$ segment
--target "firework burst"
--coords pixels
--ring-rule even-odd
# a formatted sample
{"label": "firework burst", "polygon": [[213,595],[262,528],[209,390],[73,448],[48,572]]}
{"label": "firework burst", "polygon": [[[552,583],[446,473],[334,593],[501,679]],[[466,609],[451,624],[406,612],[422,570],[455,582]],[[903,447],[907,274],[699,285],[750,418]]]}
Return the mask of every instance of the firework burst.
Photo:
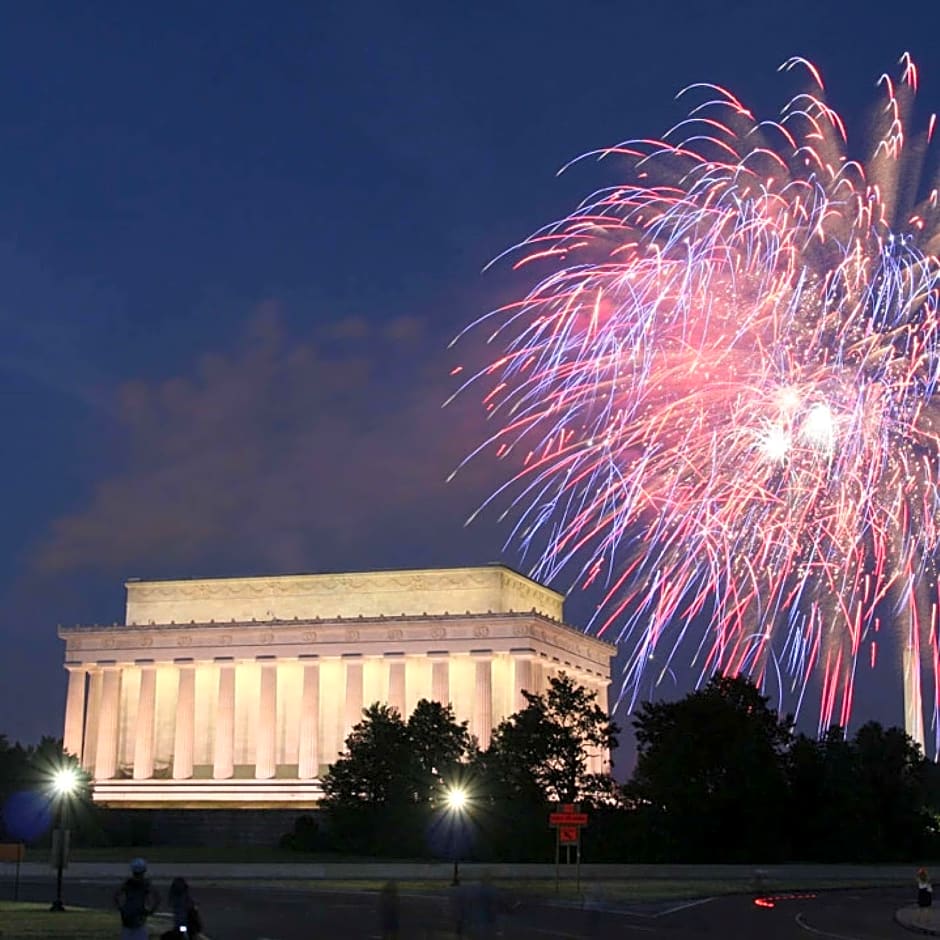
{"label": "firework burst", "polygon": [[908,132],[917,84],[916,65],[905,55],[897,80],[882,76],[883,101],[867,159],[851,159],[843,120],[825,103],[822,79],[812,63],[793,58],[781,70],[804,70],[812,87],[791,99],[776,121],[758,121],[733,93],[713,85],[695,85],[681,94],[694,100],[690,116],[658,140],[629,141],[594,156],[618,158],[626,182],[596,192],[565,219],[544,228],[515,248],[515,266],[540,265],[548,270],[524,298],[485,317],[500,357],[463,386],[485,384],[485,407],[497,430],[473,454],[492,448],[511,470],[493,497],[513,521],[510,542],[523,548],[538,578],[600,588],[604,597],[591,628],[619,641],[627,657],[620,698],[627,706],[689,652],[700,678],[718,670],[749,673],[800,709],[810,688],[820,690],[819,726],[849,722],[857,664],[876,661],[879,639],[902,644],[907,661],[929,664],[936,677],[938,593],[934,562],[940,542],[940,492],[938,488],[940,343],[940,213],[937,189],[922,185],[934,118],[918,136]]}

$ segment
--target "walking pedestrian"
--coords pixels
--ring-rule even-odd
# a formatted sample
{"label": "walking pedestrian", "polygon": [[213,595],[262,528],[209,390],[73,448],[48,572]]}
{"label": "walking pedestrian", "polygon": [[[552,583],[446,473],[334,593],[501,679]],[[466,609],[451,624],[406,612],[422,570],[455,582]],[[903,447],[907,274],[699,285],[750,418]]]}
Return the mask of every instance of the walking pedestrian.
{"label": "walking pedestrian", "polygon": [[926,868],[920,868],[917,873],[917,881],[918,885],[917,898],[917,903],[919,908],[926,908],[932,906],[932,886]]}
{"label": "walking pedestrian", "polygon": [[202,922],[200,912],[193,898],[187,882],[181,877],[177,877],[172,880],[168,895],[168,901],[173,918],[174,927],[162,935],[161,940],[174,940],[198,937],[202,930]]}
{"label": "walking pedestrian", "polygon": [[381,931],[383,940],[397,940],[400,927],[400,908],[397,881],[389,880],[382,888],[380,896],[380,909]]}
{"label": "walking pedestrian", "polygon": [[135,858],[130,864],[131,877],[127,878],[115,893],[114,901],[121,918],[121,940],[148,940],[147,919],[159,907],[160,899],[158,892],[154,889],[147,875],[147,864],[143,858]]}

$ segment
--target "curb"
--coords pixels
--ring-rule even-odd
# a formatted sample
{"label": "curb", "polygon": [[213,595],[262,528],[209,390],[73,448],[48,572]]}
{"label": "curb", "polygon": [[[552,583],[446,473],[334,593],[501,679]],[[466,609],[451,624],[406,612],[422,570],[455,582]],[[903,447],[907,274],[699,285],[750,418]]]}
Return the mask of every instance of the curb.
{"label": "curb", "polygon": [[915,913],[922,909],[912,906],[906,906],[895,911],[894,919],[897,924],[910,932],[922,935],[940,936],[940,918],[934,917],[934,922],[938,926],[931,926],[915,923],[912,919]]}

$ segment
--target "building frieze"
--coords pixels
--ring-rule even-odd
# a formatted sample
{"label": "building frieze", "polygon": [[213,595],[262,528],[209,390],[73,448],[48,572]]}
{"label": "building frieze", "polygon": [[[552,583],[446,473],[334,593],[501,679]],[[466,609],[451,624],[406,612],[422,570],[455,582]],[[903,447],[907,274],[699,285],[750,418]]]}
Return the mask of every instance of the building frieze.
{"label": "building frieze", "polygon": [[598,665],[607,665],[615,647],[537,613],[528,613],[485,615],[469,614],[390,618],[354,618],[355,627],[341,617],[334,620],[248,622],[90,626],[60,627],[59,634],[66,642],[68,652],[109,651],[163,648],[204,649],[222,646],[237,648],[259,647],[374,646],[392,642],[417,643],[431,641],[499,640],[530,638],[560,653],[566,653]]}
{"label": "building frieze", "polygon": [[269,578],[249,577],[185,581],[181,580],[145,582],[128,581],[127,588],[140,600],[171,600],[181,597],[189,599],[205,599],[259,597],[269,594],[285,596],[385,592],[391,589],[403,592],[418,592],[424,590],[457,590],[490,586],[500,579],[503,586],[512,588],[514,593],[538,600],[549,598],[561,599],[561,595],[511,571],[495,568],[491,570],[470,569],[434,570],[411,572],[364,572],[360,573],[284,575]]}

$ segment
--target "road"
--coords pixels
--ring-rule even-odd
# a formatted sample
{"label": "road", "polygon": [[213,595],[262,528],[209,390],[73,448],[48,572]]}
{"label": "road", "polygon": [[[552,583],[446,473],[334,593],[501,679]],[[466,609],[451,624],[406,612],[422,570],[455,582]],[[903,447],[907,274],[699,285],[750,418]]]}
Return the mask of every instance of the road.
{"label": "road", "polygon": [[[644,940],[709,940],[713,938],[754,938],[758,940],[811,940],[815,937],[836,940],[898,940],[914,936],[894,923],[893,911],[912,900],[910,892],[898,888],[828,891],[812,895],[783,895],[764,905],[755,904],[753,896],[732,896],[683,902],[639,903],[617,911],[587,911],[534,899],[523,900],[500,918],[498,936],[505,940],[599,940],[610,937]],[[210,940],[305,940],[339,936],[347,940],[373,940],[380,937],[377,894],[340,889],[308,891],[287,887],[272,889],[230,882],[194,887]],[[443,888],[440,893],[401,895],[401,940],[454,938],[453,889]],[[66,902],[95,907],[108,907],[115,886],[88,882],[66,882]],[[21,899],[46,900],[51,895],[51,882],[28,881],[21,886]],[[472,884],[464,889],[473,897]]]}

